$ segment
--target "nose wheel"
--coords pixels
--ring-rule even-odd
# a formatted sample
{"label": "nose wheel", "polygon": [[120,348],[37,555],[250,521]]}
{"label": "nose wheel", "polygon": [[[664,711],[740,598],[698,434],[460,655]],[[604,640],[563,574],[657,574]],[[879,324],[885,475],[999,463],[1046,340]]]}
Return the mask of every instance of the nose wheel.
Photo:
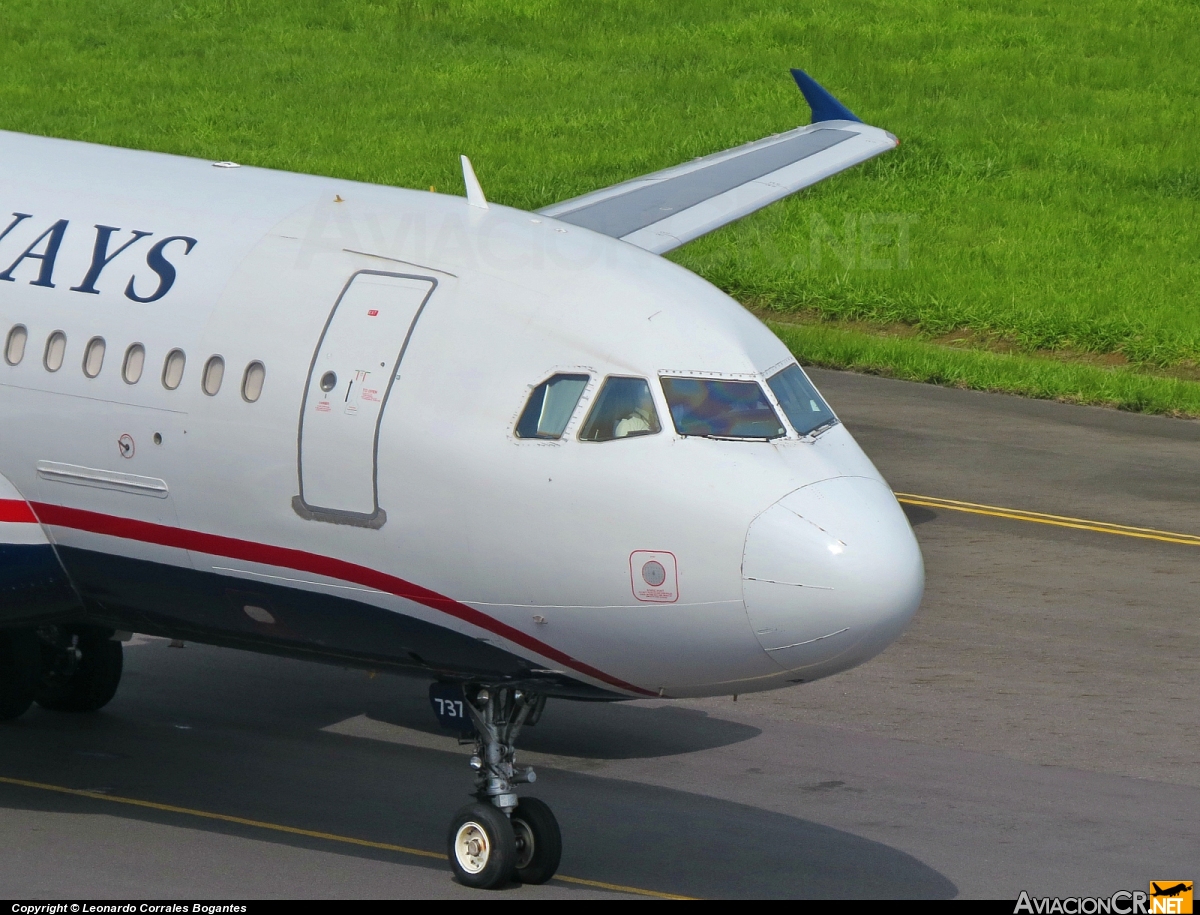
{"label": "nose wheel", "polygon": [[509,882],[517,866],[518,854],[514,828],[508,817],[495,806],[485,803],[474,803],[461,808],[452,819],[448,840],[448,856],[454,873],[459,882],[467,886],[486,889],[497,887]]}
{"label": "nose wheel", "polygon": [[515,875],[519,882],[527,884],[541,884],[547,882],[556,872],[560,862],[562,850],[561,833],[557,822],[548,805],[536,798],[529,797],[520,799],[510,819],[516,838],[517,849]]}
{"label": "nose wheel", "polygon": [[535,722],[544,705],[544,697],[508,687],[467,689],[464,704],[476,730],[476,746],[470,764],[475,773],[477,802],[460,809],[452,819],[448,835],[448,856],[454,876],[464,885],[484,889],[500,887],[514,879],[529,884],[543,884],[555,874],[561,860],[562,844],[560,828],[548,805],[535,798],[518,798],[513,786],[537,780],[532,768],[515,766],[515,742],[523,725]]}

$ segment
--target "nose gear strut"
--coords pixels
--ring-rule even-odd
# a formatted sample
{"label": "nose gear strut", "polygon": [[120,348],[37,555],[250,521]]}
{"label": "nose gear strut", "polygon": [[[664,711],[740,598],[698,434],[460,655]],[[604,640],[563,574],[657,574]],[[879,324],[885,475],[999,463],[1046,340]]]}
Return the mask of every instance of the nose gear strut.
{"label": "nose gear strut", "polygon": [[518,800],[513,785],[536,782],[536,775],[532,767],[515,766],[515,743],[525,723],[535,724],[544,706],[545,697],[506,687],[479,689],[474,698],[467,696],[467,709],[476,729],[476,747],[469,764],[476,772],[476,797],[481,801],[488,801],[507,814],[517,806]]}
{"label": "nose gear strut", "polygon": [[452,821],[448,839],[450,865],[460,883],[477,888],[498,888],[514,878],[523,883],[544,883],[554,875],[561,857],[561,833],[548,806],[533,798],[520,799],[514,791],[514,785],[535,783],[534,769],[515,765],[515,743],[523,726],[536,724],[545,705],[545,696],[509,686],[464,687],[464,704],[476,731],[475,751],[468,763],[475,772],[475,796],[478,801],[459,810]]}

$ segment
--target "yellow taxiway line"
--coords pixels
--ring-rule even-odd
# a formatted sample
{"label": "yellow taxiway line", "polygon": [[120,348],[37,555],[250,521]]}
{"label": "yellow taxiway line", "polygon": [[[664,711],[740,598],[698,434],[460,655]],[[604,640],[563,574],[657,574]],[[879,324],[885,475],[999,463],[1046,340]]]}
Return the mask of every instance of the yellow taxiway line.
{"label": "yellow taxiway line", "polygon": [[668,900],[682,900],[693,901],[694,897],[680,895],[590,880],[561,875],[557,875],[552,879],[568,883],[619,892],[634,894]]}
{"label": "yellow taxiway line", "polygon": [[1187,534],[1042,513],[914,494],[896,492],[896,497],[902,504],[970,513],[1115,535],[1187,545],[1200,546],[1200,535]]}
{"label": "yellow taxiway line", "polygon": [[[447,860],[445,854],[403,846],[261,821],[230,815],[96,792],[15,778],[0,776],[0,783],[166,812],[247,826],[272,831],[439,860]],[[556,875],[553,879],[568,883],[619,892],[664,899],[685,900],[689,897],[640,888],[560,875]]]}

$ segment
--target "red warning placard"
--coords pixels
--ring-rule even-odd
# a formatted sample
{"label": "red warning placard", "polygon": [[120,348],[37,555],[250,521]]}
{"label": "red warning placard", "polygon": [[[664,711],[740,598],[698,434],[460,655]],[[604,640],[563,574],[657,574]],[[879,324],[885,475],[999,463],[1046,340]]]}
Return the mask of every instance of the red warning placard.
{"label": "red warning placard", "polygon": [[639,550],[630,554],[630,569],[632,589],[636,599],[643,602],[670,603],[677,601],[679,594],[677,562],[673,553],[666,551],[655,551]]}

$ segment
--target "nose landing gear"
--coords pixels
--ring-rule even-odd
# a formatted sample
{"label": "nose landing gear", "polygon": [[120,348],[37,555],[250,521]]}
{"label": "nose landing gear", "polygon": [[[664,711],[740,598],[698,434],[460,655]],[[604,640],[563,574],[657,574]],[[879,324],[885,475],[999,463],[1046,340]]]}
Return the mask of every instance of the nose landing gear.
{"label": "nose landing gear", "polygon": [[464,704],[476,728],[476,746],[469,765],[476,771],[476,802],[457,811],[448,833],[448,855],[454,874],[462,884],[479,888],[496,888],[515,878],[523,883],[539,884],[548,881],[557,870],[561,856],[561,832],[548,805],[534,798],[518,798],[513,789],[516,784],[533,783],[537,778],[532,768],[515,766],[515,742],[523,725],[537,722],[546,698],[519,689],[486,687],[467,697]]}

